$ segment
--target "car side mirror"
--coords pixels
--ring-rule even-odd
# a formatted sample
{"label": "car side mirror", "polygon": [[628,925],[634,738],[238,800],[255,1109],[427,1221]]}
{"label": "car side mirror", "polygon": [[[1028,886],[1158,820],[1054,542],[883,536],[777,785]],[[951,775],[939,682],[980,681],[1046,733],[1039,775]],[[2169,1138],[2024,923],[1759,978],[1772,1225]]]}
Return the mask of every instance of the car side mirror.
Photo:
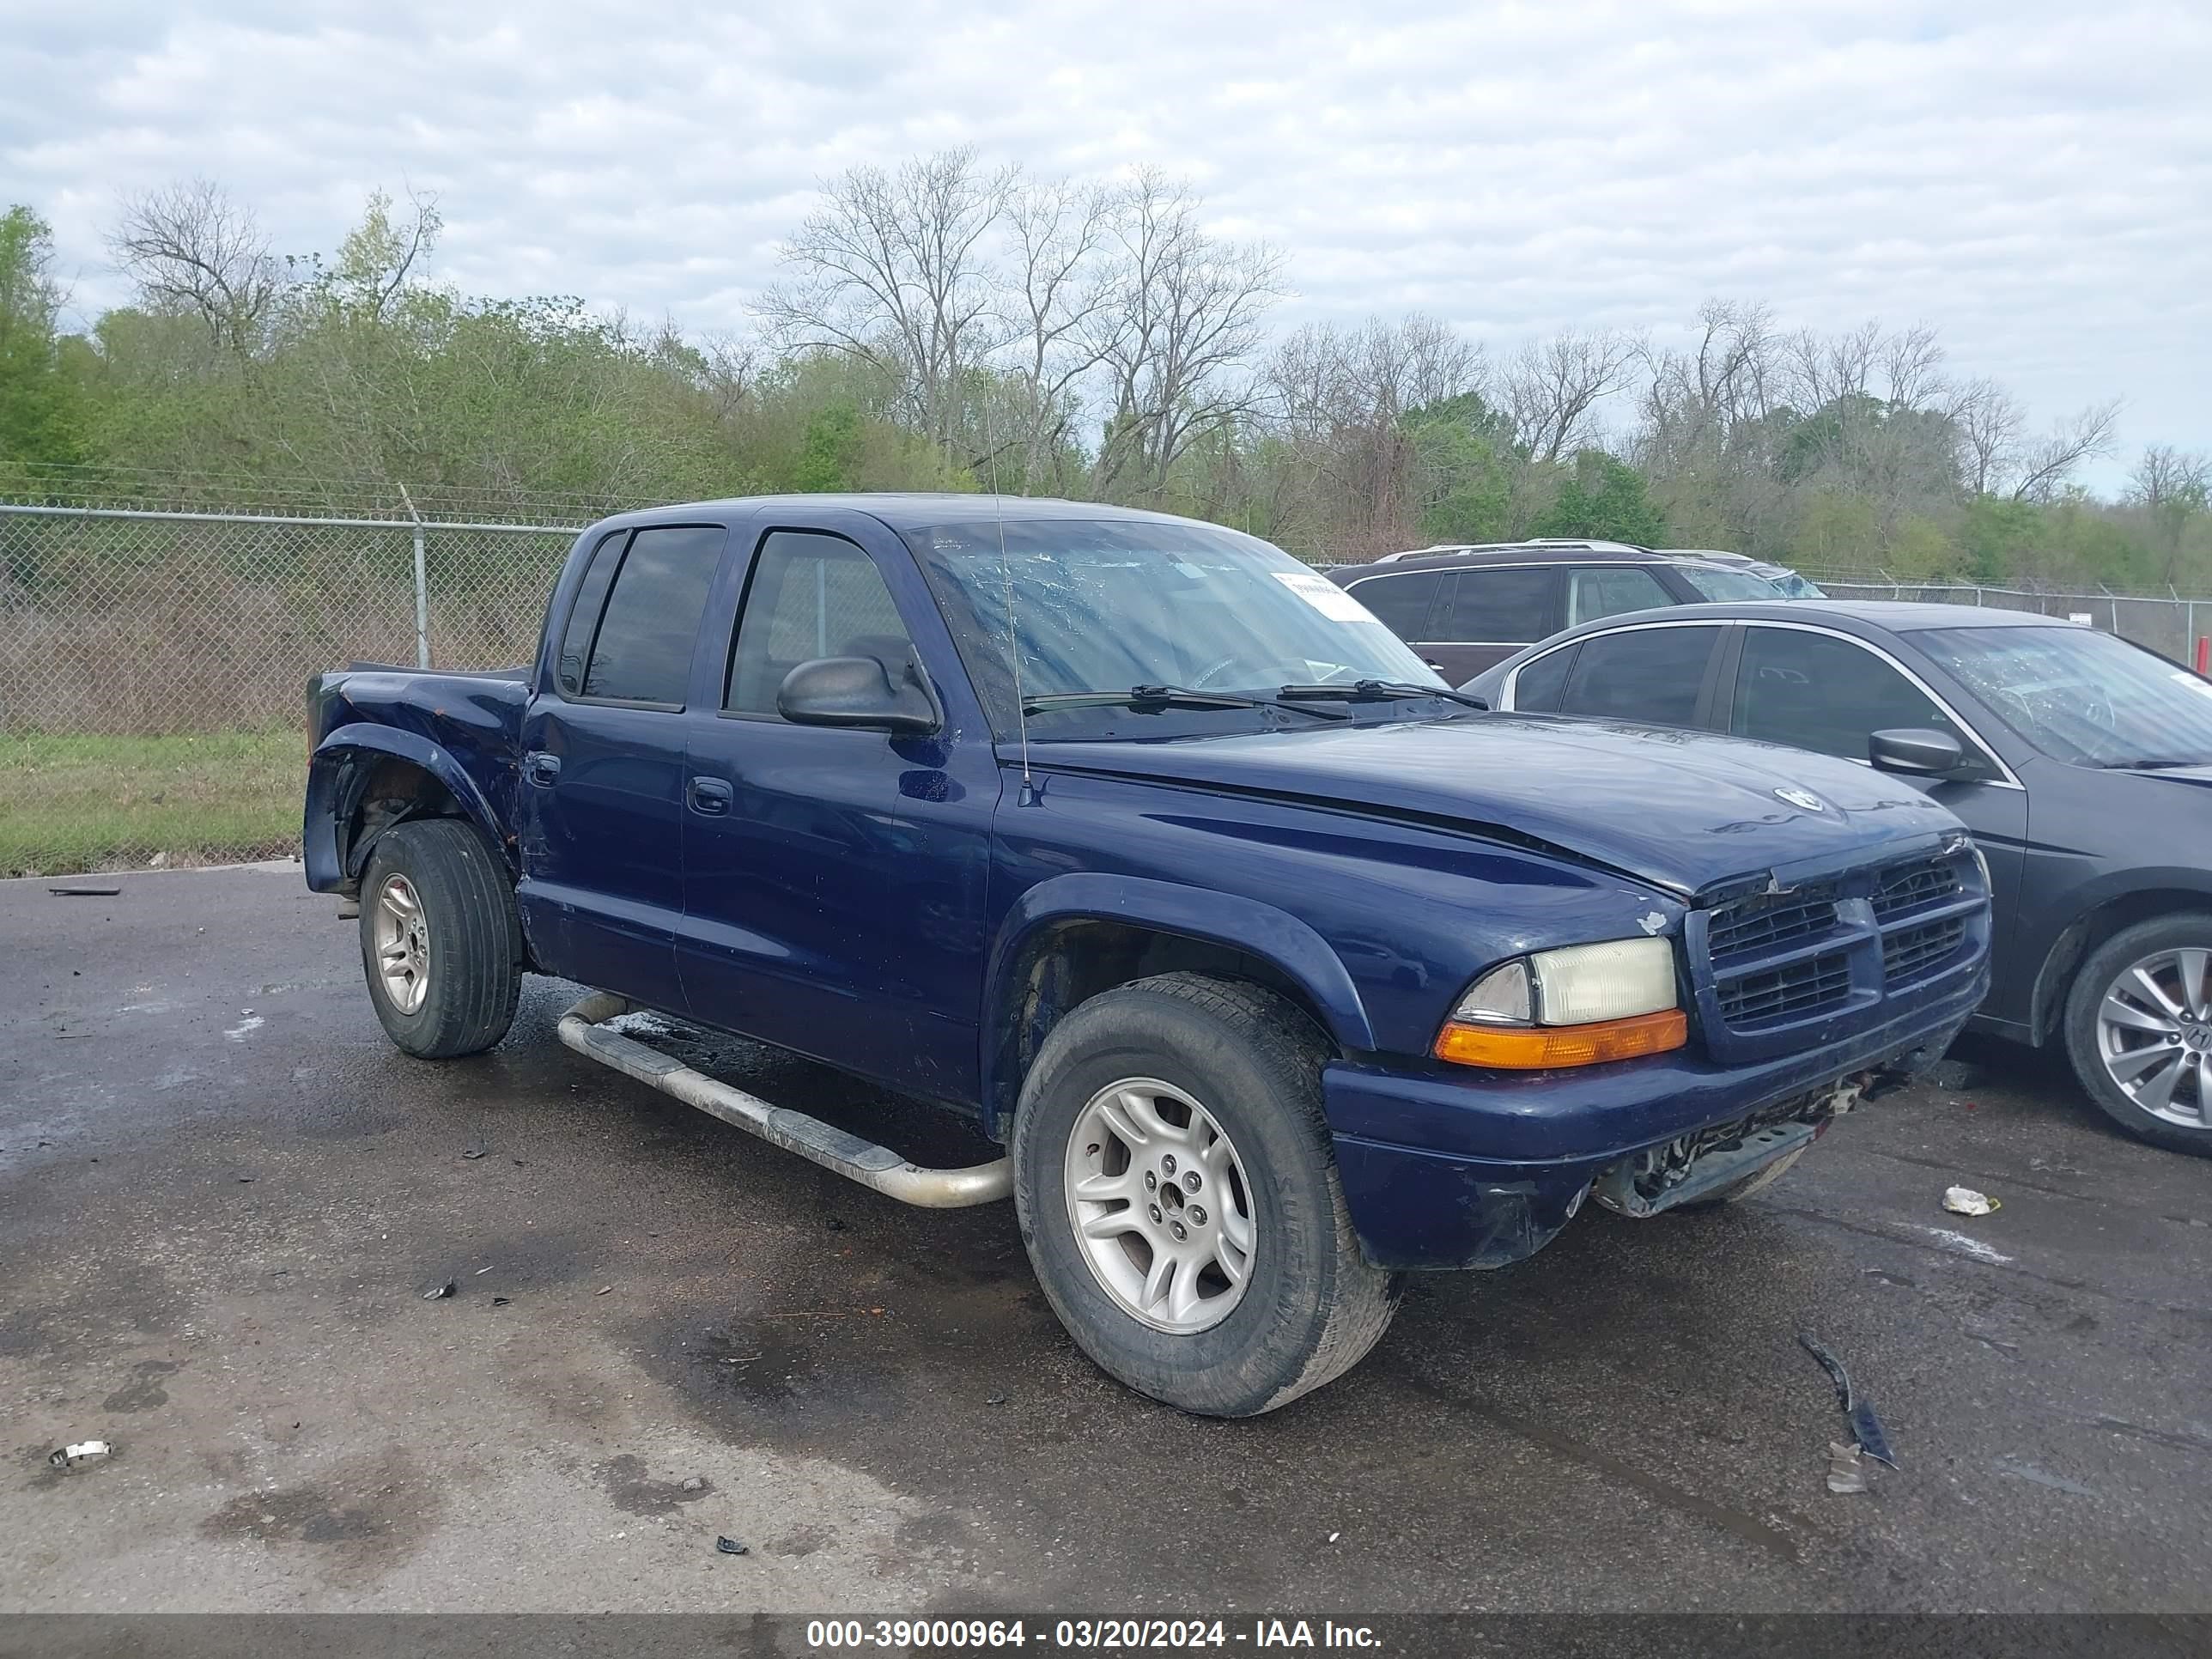
{"label": "car side mirror", "polygon": [[1897,728],[1874,732],[1869,738],[1869,759],[1877,769],[1906,775],[1945,776],[1960,769],[1966,763],[1966,752],[1960,740],[1950,733],[1931,729]]}
{"label": "car side mirror", "polygon": [[787,721],[801,725],[879,729],[898,735],[924,735],[941,729],[944,717],[939,699],[917,665],[908,660],[894,672],[872,657],[822,658],[800,663],[787,674],[777,693],[777,710]]}

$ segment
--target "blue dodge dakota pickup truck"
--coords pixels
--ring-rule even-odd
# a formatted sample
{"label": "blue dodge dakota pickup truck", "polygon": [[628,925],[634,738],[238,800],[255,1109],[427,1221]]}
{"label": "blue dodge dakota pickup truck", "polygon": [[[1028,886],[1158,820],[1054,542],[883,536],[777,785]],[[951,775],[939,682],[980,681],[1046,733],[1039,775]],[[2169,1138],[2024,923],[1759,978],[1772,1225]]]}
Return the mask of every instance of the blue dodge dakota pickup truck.
{"label": "blue dodge dakota pickup truck", "polygon": [[[1112,1376],[1181,1408],[1224,1416],[1263,1413],[1342,1374],[1382,1334],[1403,1269],[1503,1267],[1537,1252],[1590,1200],[1632,1217],[1726,1202],[1771,1181],[1864,1091],[1938,1055],[1986,989],[1988,883],[1979,855],[1955,819],[1908,782],[1851,763],[1705,734],[1487,712],[1449,690],[1351,596],[1272,546],[1219,527],[1111,507],[952,495],[731,500],[619,515],[582,533],[555,588],[534,666],[483,676],[355,668],[312,685],[307,878],[355,913],[371,1000],[394,1042],[429,1060],[478,1053],[501,1040],[527,971],[596,987],[560,1025],[571,1045],[838,1172],[913,1202],[949,1206],[1011,1194],[1039,1281],[1073,1339]],[[690,1069],[607,1023],[633,1006],[763,1040],[975,1116],[1006,1157],[967,1170],[937,1170]]]}

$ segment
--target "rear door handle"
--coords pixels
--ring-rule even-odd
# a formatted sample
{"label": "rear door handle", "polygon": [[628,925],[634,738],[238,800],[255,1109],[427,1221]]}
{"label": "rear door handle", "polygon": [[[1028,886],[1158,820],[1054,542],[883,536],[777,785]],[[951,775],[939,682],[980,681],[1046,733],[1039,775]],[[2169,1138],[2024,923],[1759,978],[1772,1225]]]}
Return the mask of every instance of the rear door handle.
{"label": "rear door handle", "polygon": [[690,803],[695,810],[705,816],[720,816],[727,811],[733,799],[733,788],[729,782],[713,777],[696,776],[690,779],[689,789]]}
{"label": "rear door handle", "polygon": [[556,782],[562,764],[559,756],[545,751],[532,751],[525,757],[524,765],[525,775],[531,782],[543,786],[550,786]]}

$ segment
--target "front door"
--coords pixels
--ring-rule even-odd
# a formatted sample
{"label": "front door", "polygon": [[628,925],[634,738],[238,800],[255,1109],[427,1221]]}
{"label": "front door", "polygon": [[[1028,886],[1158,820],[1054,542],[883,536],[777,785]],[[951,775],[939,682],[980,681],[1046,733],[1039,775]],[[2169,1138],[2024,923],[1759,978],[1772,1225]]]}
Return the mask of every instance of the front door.
{"label": "front door", "polygon": [[836,514],[807,528],[768,528],[758,537],[727,663],[721,708],[690,713],[684,811],[684,910],[678,957],[691,1013],[701,1020],[775,1043],[927,1097],[972,1101],[976,1085],[989,830],[1000,793],[996,756],[967,684],[939,684],[947,726],[927,738],[790,724],[776,712],[776,692],[793,666],[821,657],[867,657],[901,674],[925,638],[928,661],[957,660],[910,554],[872,519]]}
{"label": "front door", "polygon": [[684,1007],[674,957],[674,933],[683,902],[681,843],[685,696],[702,612],[727,536],[724,526],[660,526],[611,532],[592,552],[524,721],[516,819],[522,871],[517,897],[534,958],[544,969],[672,1012]]}

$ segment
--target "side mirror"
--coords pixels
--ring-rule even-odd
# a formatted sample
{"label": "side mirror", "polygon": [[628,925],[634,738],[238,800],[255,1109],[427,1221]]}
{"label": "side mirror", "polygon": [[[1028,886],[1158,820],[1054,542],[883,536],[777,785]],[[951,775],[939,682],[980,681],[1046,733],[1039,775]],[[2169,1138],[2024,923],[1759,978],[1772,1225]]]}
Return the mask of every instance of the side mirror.
{"label": "side mirror", "polygon": [[943,711],[933,689],[913,662],[902,663],[895,674],[875,658],[820,658],[799,664],[783,679],[777,696],[778,714],[793,724],[879,729],[901,736],[936,732],[943,725]]}
{"label": "side mirror", "polygon": [[1949,733],[1932,729],[1897,728],[1874,732],[1869,738],[1869,759],[1875,769],[1897,774],[1922,776],[1945,776],[1959,769],[1966,762],[1965,750],[1958,738]]}

